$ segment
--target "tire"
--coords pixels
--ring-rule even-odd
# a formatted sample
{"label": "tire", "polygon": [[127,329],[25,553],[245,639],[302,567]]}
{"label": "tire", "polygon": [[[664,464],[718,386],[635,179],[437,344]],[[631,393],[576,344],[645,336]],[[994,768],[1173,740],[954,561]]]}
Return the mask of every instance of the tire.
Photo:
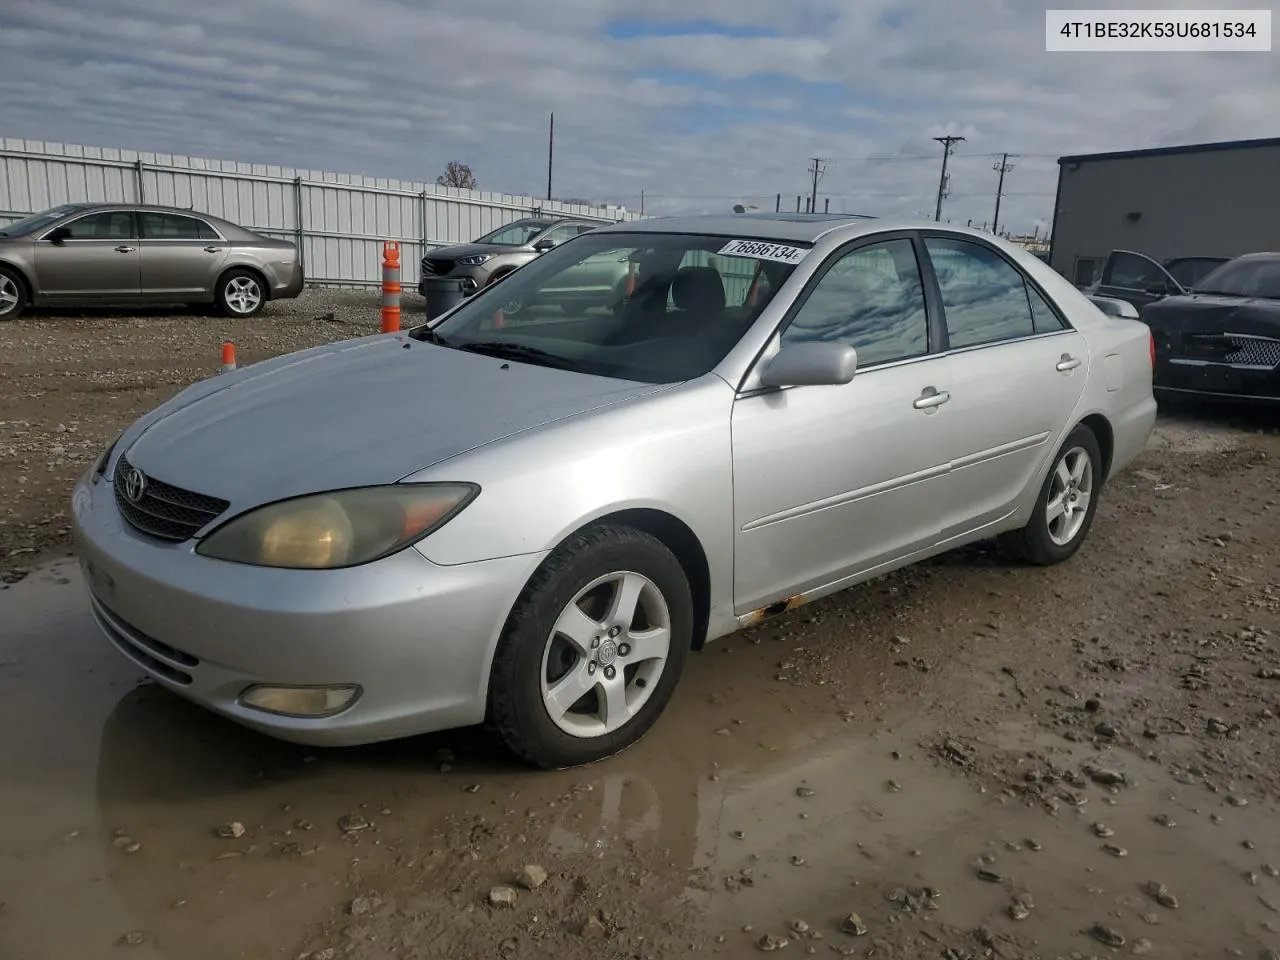
{"label": "tire", "polygon": [[0,322],[16,319],[22,315],[30,304],[30,300],[25,280],[17,271],[5,266],[0,266]]}
{"label": "tire", "polygon": [[267,293],[261,277],[252,271],[241,269],[232,269],[223,274],[218,281],[215,293],[216,304],[223,315],[234,318],[247,318],[255,316],[260,313],[267,299]]}
{"label": "tire", "polygon": [[[1001,544],[1012,557],[1026,563],[1045,566],[1061,563],[1073,556],[1086,538],[1094,518],[1103,481],[1101,449],[1092,430],[1079,424],[1069,434],[1059,450],[1039,493],[1031,519],[1022,529],[1005,534],[1000,539]],[[1050,503],[1058,500],[1064,494],[1063,470],[1070,481],[1064,493],[1076,507],[1050,521],[1049,516]],[[1082,494],[1088,496],[1082,512],[1078,504]],[[1072,476],[1072,469],[1079,470],[1078,475]]]}
{"label": "tire", "polygon": [[[653,725],[673,695],[691,644],[693,623],[691,590],[679,561],[660,541],[631,527],[600,525],[580,532],[556,549],[534,573],[509,615],[495,655],[490,680],[486,726],[513,753],[531,764],[548,769],[561,769],[600,761],[636,743]],[[628,629],[609,623],[608,610],[626,582],[625,595],[637,597]],[[558,622],[578,637],[556,630]],[[666,628],[667,645],[662,651],[662,627]]]}

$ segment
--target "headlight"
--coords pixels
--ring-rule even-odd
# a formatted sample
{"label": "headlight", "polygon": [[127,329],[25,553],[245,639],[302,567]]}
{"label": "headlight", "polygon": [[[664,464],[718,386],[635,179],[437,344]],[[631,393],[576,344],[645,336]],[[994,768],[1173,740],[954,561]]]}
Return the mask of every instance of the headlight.
{"label": "headlight", "polygon": [[421,539],[453,518],[479,493],[478,485],[463,483],[432,483],[424,484],[396,484],[309,495],[270,504],[230,520],[202,540],[195,551],[202,556],[245,564],[294,569],[331,569],[354,566],[381,559]]}
{"label": "headlight", "polygon": [[95,480],[104,474],[108,463],[114,450],[123,435],[122,431],[106,448],[95,464],[93,469],[92,476]]}
{"label": "headlight", "polygon": [[477,255],[458,258],[458,262],[465,265],[480,265],[492,258],[492,255],[486,254]]}

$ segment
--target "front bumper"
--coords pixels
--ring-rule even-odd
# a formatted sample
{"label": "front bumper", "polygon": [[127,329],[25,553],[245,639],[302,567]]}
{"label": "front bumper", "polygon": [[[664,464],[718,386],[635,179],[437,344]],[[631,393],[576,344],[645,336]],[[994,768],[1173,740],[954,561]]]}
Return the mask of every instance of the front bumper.
{"label": "front bumper", "polygon": [[1181,358],[1166,358],[1156,367],[1153,386],[1157,392],[1174,395],[1196,395],[1220,398],[1275,402],[1280,400],[1280,365],[1215,363]]}
{"label": "front bumper", "polygon": [[499,264],[488,263],[472,266],[455,263],[447,273],[434,274],[427,272],[426,268],[420,265],[420,279],[417,290],[422,296],[427,297],[427,279],[462,280],[464,295],[469,297],[490,282]]}
{"label": "front bumper", "polygon": [[[108,480],[84,477],[73,495],[73,531],[95,619],[112,644],[156,681],[184,697],[251,728],[293,742],[329,746],[366,743],[473,724],[483,720],[492,655],[508,611],[544,553],[452,566],[436,566],[411,547],[376,563],[335,571],[278,570],[216,561],[196,555],[193,543],[163,544],[136,533],[121,517]],[[358,684],[362,694],[341,714],[324,718],[298,718],[267,713],[244,705],[239,698],[253,684],[300,686]]]}

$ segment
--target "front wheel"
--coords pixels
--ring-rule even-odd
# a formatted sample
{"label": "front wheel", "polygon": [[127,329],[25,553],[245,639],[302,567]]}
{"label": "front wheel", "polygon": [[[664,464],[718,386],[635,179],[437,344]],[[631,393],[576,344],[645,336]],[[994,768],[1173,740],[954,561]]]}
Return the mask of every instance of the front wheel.
{"label": "front wheel", "polygon": [[252,272],[245,270],[232,270],[222,276],[218,283],[216,294],[217,305],[226,316],[240,318],[252,317],[259,313],[265,304],[266,296],[261,279]]}
{"label": "front wheel", "polygon": [[1003,536],[1000,542],[1012,556],[1022,561],[1038,565],[1053,565],[1067,560],[1080,548],[1092,524],[1103,479],[1101,450],[1093,431],[1079,424],[1069,434],[1043,484],[1033,513],[1026,526]]}
{"label": "front wheel", "polygon": [[28,298],[26,292],[26,286],[22,278],[17,272],[6,267],[0,265],[0,321],[11,320],[15,319],[23,313],[28,304]]}
{"label": "front wheel", "polygon": [[552,553],[537,570],[511,612],[496,653],[491,677],[487,720],[489,728],[515,754],[536,765],[554,770],[599,761],[634,744],[650,729],[670,699],[679,678],[692,636],[693,608],[689,585],[678,560],[662,543],[647,534],[628,527],[604,525],[580,532]]}

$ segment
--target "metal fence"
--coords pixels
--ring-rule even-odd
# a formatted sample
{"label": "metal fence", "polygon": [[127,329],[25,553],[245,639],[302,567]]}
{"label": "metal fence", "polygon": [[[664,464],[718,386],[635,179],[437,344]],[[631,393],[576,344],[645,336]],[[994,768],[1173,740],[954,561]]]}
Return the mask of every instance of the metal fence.
{"label": "metal fence", "polygon": [[223,218],[263,234],[292,240],[300,247],[308,282],[329,285],[369,285],[379,283],[382,242],[392,239],[401,243],[404,284],[417,284],[420,257],[428,248],[468,241],[509,222],[540,212],[610,223],[639,217],[619,207],[570,204],[527,197],[442,187],[434,184],[276,166],[16,139],[0,139],[0,225],[60,204],[76,202],[143,202],[187,208]]}

